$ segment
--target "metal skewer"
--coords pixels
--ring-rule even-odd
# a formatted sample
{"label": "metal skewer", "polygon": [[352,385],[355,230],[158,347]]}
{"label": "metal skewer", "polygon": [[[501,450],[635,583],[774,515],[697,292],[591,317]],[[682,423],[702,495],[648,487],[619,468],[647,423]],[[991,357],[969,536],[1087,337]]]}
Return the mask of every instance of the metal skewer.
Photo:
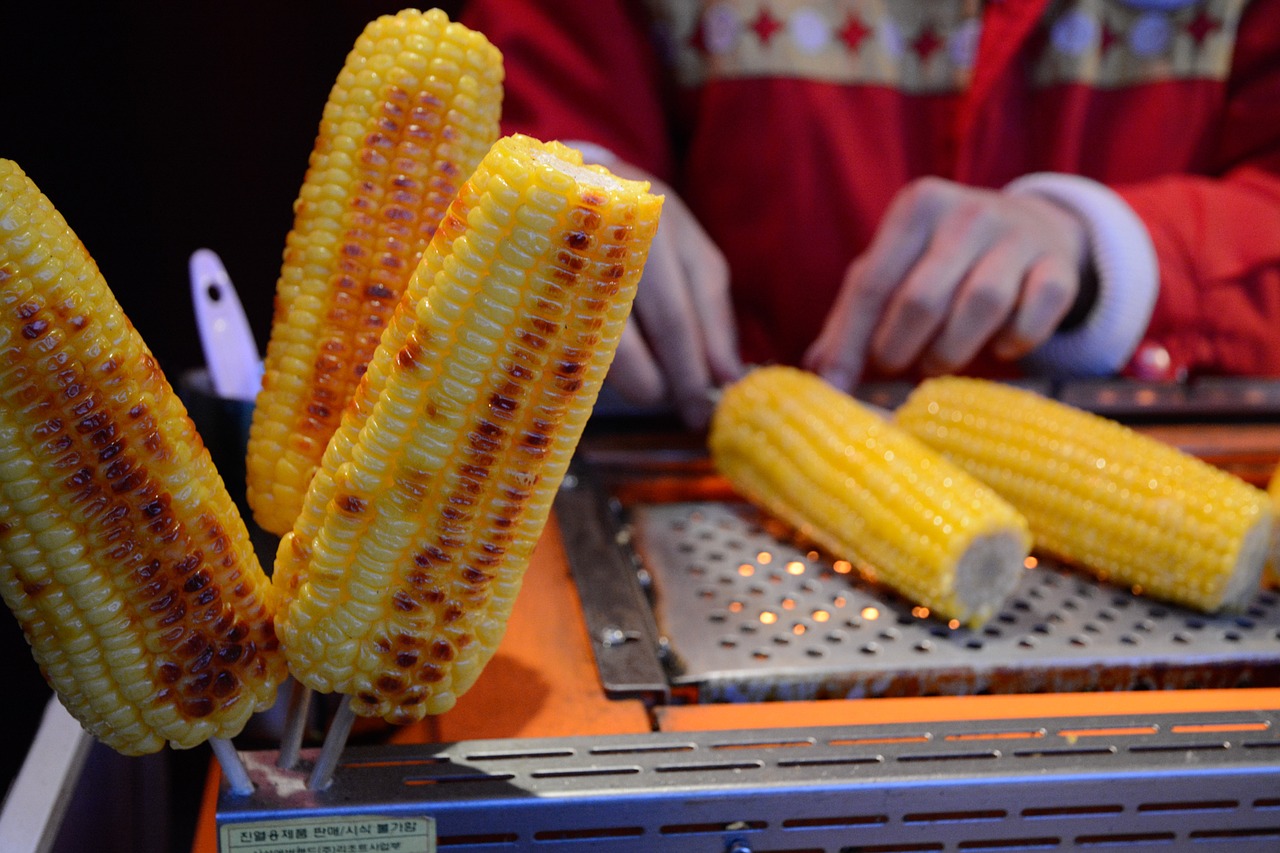
{"label": "metal skewer", "polygon": [[284,727],[282,734],[281,745],[276,764],[280,769],[293,769],[299,761],[302,743],[304,739],[312,701],[313,691],[296,680],[291,683]]}
{"label": "metal skewer", "polygon": [[238,752],[230,740],[223,738],[214,737],[209,740],[210,745],[220,765],[223,774],[229,784],[231,792],[237,795],[246,796],[253,793],[255,787]]}
{"label": "metal skewer", "polygon": [[332,776],[354,723],[355,715],[351,707],[350,698],[344,696],[330,725],[320,752],[307,783],[308,788],[314,790],[326,790],[332,783]]}

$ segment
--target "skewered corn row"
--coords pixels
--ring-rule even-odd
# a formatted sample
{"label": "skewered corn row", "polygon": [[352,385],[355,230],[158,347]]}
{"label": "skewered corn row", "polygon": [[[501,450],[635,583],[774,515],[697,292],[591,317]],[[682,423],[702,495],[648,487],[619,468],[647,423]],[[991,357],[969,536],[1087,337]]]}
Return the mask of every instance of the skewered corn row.
{"label": "skewered corn row", "polygon": [[248,501],[258,524],[280,536],[290,529],[316,466],[422,253],[454,194],[498,136],[503,74],[501,54],[482,35],[450,21],[441,10],[408,10],[371,21],[355,44],[329,96],[286,244],[263,380],[251,427],[246,473]]}
{"label": "skewered corn row", "polygon": [[885,583],[940,617],[976,626],[992,616],[1018,582],[1031,542],[1025,520],[1001,498],[920,442],[886,422],[880,415],[811,374],[793,368],[777,366],[756,369],[724,391],[712,420],[709,443],[714,464],[738,491],[828,550],[833,556],[853,562],[865,574]]}
{"label": "skewered corn row", "polygon": [[247,530],[183,407],[87,253],[61,216],[14,162],[0,159],[0,591],[21,624],[41,670],[67,709],[94,735],[123,754],[135,755],[237,735],[251,714],[272,704],[286,668],[273,627],[274,595],[250,545]]}
{"label": "skewered corn row", "polygon": [[897,410],[896,421],[1002,494],[1028,518],[1038,548],[1086,568],[1103,577],[1154,596],[1209,612],[1240,606],[1255,595],[1268,548],[1273,512],[1265,493],[1235,476],[1115,422],[1016,387],[975,379],[948,377],[924,381]]}
{"label": "skewered corn row", "polygon": [[348,694],[354,712],[400,724],[447,710],[474,681],[497,647],[529,559],[619,340],[659,216],[661,201],[644,183],[620,180],[561,145],[514,135],[498,141],[460,193],[414,275],[403,309],[397,312],[326,454],[294,531],[281,541],[276,571],[291,602],[281,619],[281,639],[295,676],[313,690]]}

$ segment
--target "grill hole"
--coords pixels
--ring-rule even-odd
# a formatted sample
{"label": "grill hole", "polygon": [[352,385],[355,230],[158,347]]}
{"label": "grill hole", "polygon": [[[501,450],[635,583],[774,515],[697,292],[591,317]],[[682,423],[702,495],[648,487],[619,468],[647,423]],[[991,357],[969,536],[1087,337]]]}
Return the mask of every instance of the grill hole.
{"label": "grill hole", "polygon": [[1135,753],[1162,753],[1200,751],[1219,751],[1228,749],[1231,744],[1224,742],[1214,742],[1212,743],[1195,743],[1175,745],[1171,744],[1147,745],[1135,745],[1129,747],[1129,751]]}
{"label": "grill hole", "polygon": [[853,756],[842,758],[791,759],[778,761],[777,766],[782,768],[805,767],[818,767],[874,764],[883,763],[883,756]]}
{"label": "grill hole", "polygon": [[1075,837],[1074,843],[1081,846],[1136,844],[1173,841],[1177,838],[1174,832],[1152,832],[1150,833],[1127,833],[1084,835]]}
{"label": "grill hole", "polygon": [[722,833],[728,831],[759,830],[767,828],[768,824],[764,821],[736,821],[729,823],[713,823],[673,824],[660,827],[660,833],[666,835],[712,833]]}
{"label": "grill hole", "polygon": [[564,758],[575,756],[576,751],[571,749],[554,749],[552,750],[513,751],[490,751],[470,753],[466,756],[466,760],[475,761],[508,760],[527,759]]}
{"label": "grill hole", "polygon": [[1008,816],[1006,810],[979,810],[944,812],[912,813],[904,815],[902,819],[904,823],[932,823],[984,821],[999,820]]}
{"label": "grill hole", "polygon": [[763,768],[763,763],[758,761],[751,762],[734,762],[714,763],[710,762],[684,765],[665,765],[656,767],[655,771],[659,773],[673,773],[719,771],[754,770]]}
{"label": "grill hole", "polygon": [[689,752],[695,749],[694,745],[686,743],[678,744],[648,744],[632,746],[607,746],[593,747],[589,752],[594,755],[648,754],[670,752]]}
{"label": "grill hole", "polygon": [[787,741],[739,741],[711,744],[711,750],[758,749],[793,748],[802,747],[812,747],[815,742],[812,738]]}
{"label": "grill hole", "polygon": [[841,847],[839,853],[928,853],[928,851],[937,851],[946,849],[941,842],[925,842],[923,843],[911,843],[876,845],[864,845]]}
{"label": "grill hole", "polygon": [[1116,814],[1124,812],[1124,806],[1117,804],[1109,804],[1105,805],[1091,805],[1048,807],[1035,807],[1023,809],[1021,815],[1027,818],[1056,817],[1092,817],[1107,814]]}
{"label": "grill hole", "polygon": [[442,836],[436,840],[437,847],[460,846],[471,846],[513,844],[519,840],[518,834],[512,833],[495,833],[489,834]]}
{"label": "grill hole", "polygon": [[1183,802],[1149,803],[1140,804],[1136,809],[1140,812],[1198,812],[1232,810],[1240,806],[1237,800],[1222,800],[1220,801],[1193,801]]}
{"label": "grill hole", "polygon": [[529,775],[534,778],[564,778],[633,775],[641,772],[640,767],[628,766],[595,768],[576,770],[558,770],[532,771]]}
{"label": "grill hole", "polygon": [[888,815],[859,815],[786,819],[782,823],[783,828],[816,828],[879,825],[888,824]]}
{"label": "grill hole", "polygon": [[533,837],[535,841],[549,841],[635,837],[643,835],[645,830],[641,827],[604,827],[598,828],[559,830],[544,830],[536,832]]}
{"label": "grill hole", "polygon": [[993,750],[988,751],[982,751],[958,753],[936,753],[921,755],[910,755],[898,756],[897,761],[905,763],[917,763],[939,761],[953,761],[987,759],[996,759],[1000,757],[1000,752]]}
{"label": "grill hole", "polygon": [[987,850],[1003,850],[1014,849],[1018,850],[1041,849],[1049,849],[1060,846],[1061,839],[1054,837],[1032,837],[1030,838],[1019,838],[964,841],[960,842],[957,849],[982,851]]}
{"label": "grill hole", "polygon": [[1101,747],[1077,747],[1049,748],[1033,750],[1017,750],[1013,752],[1014,758],[1034,758],[1065,757],[1095,755],[1113,755],[1119,750],[1109,746]]}
{"label": "grill hole", "polygon": [[1280,827],[1265,827],[1261,828],[1249,828],[1214,830],[1197,830],[1189,833],[1189,837],[1193,839],[1259,839],[1280,837]]}

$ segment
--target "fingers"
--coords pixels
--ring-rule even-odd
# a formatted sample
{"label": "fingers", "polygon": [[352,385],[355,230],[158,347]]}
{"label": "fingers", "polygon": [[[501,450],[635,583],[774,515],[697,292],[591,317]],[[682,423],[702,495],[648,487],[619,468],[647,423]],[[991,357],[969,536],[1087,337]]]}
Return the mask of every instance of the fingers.
{"label": "fingers", "polygon": [[842,389],[851,390],[869,361],[888,373],[900,372],[914,366],[926,374],[958,371],[987,347],[999,359],[1019,358],[1050,338],[1069,309],[1079,288],[1087,241],[1083,223],[1068,211],[1042,198],[1014,197],[933,179],[918,181],[898,197],[868,250],[850,265],[830,317],[803,362]]}
{"label": "fingers", "polygon": [[610,386],[631,403],[649,405],[670,401],[686,424],[694,428],[706,427],[712,412],[711,391],[723,382],[732,381],[742,374],[729,292],[729,272],[726,260],[678,197],[667,191],[663,216],[639,284],[631,318],[625,328],[609,376]]}
{"label": "fingers", "polygon": [[819,373],[831,384],[843,390],[852,390],[864,370],[870,340],[881,322],[884,308],[896,289],[927,248],[938,216],[945,208],[952,190],[949,182],[926,178],[913,184],[899,195],[886,214],[883,224],[867,250],[847,270],[835,303],[819,336],[803,357],[804,366]]}
{"label": "fingers", "polygon": [[[973,313],[961,310],[963,288],[978,261],[987,262],[989,245],[998,233],[999,225],[979,200],[973,199],[952,206],[941,215],[927,246],[886,304],[881,321],[870,343],[870,356],[881,368],[891,373],[900,372],[920,359],[948,323],[954,331],[956,315]],[[999,290],[1004,281],[996,278],[993,290]],[[983,296],[989,286],[973,290]],[[987,331],[999,327],[999,316]],[[1014,300],[1009,294],[1004,308]],[[973,330],[972,324],[957,328]]]}
{"label": "fingers", "polygon": [[1059,255],[1041,257],[1028,270],[1021,292],[1019,307],[1012,320],[996,338],[993,347],[997,357],[1010,360],[1020,358],[1047,341],[1055,332],[1071,308],[1079,287],[1079,272],[1067,265]]}

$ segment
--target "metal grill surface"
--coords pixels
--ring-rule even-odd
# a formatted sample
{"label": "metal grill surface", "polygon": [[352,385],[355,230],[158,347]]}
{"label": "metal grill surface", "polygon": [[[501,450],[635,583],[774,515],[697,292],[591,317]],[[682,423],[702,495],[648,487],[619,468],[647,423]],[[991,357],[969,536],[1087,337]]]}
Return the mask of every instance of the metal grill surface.
{"label": "metal grill surface", "polygon": [[1250,686],[1280,681],[1280,594],[1263,590],[1242,613],[1212,617],[1142,597],[1045,560],[1027,572],[1004,609],[981,630],[945,624],[891,591],[860,579],[846,563],[834,563],[747,505],[710,501],[639,505],[631,508],[632,546],[650,581],[656,626],[667,647],[667,669],[673,688],[695,691],[699,701],[751,701],[845,697]]}

